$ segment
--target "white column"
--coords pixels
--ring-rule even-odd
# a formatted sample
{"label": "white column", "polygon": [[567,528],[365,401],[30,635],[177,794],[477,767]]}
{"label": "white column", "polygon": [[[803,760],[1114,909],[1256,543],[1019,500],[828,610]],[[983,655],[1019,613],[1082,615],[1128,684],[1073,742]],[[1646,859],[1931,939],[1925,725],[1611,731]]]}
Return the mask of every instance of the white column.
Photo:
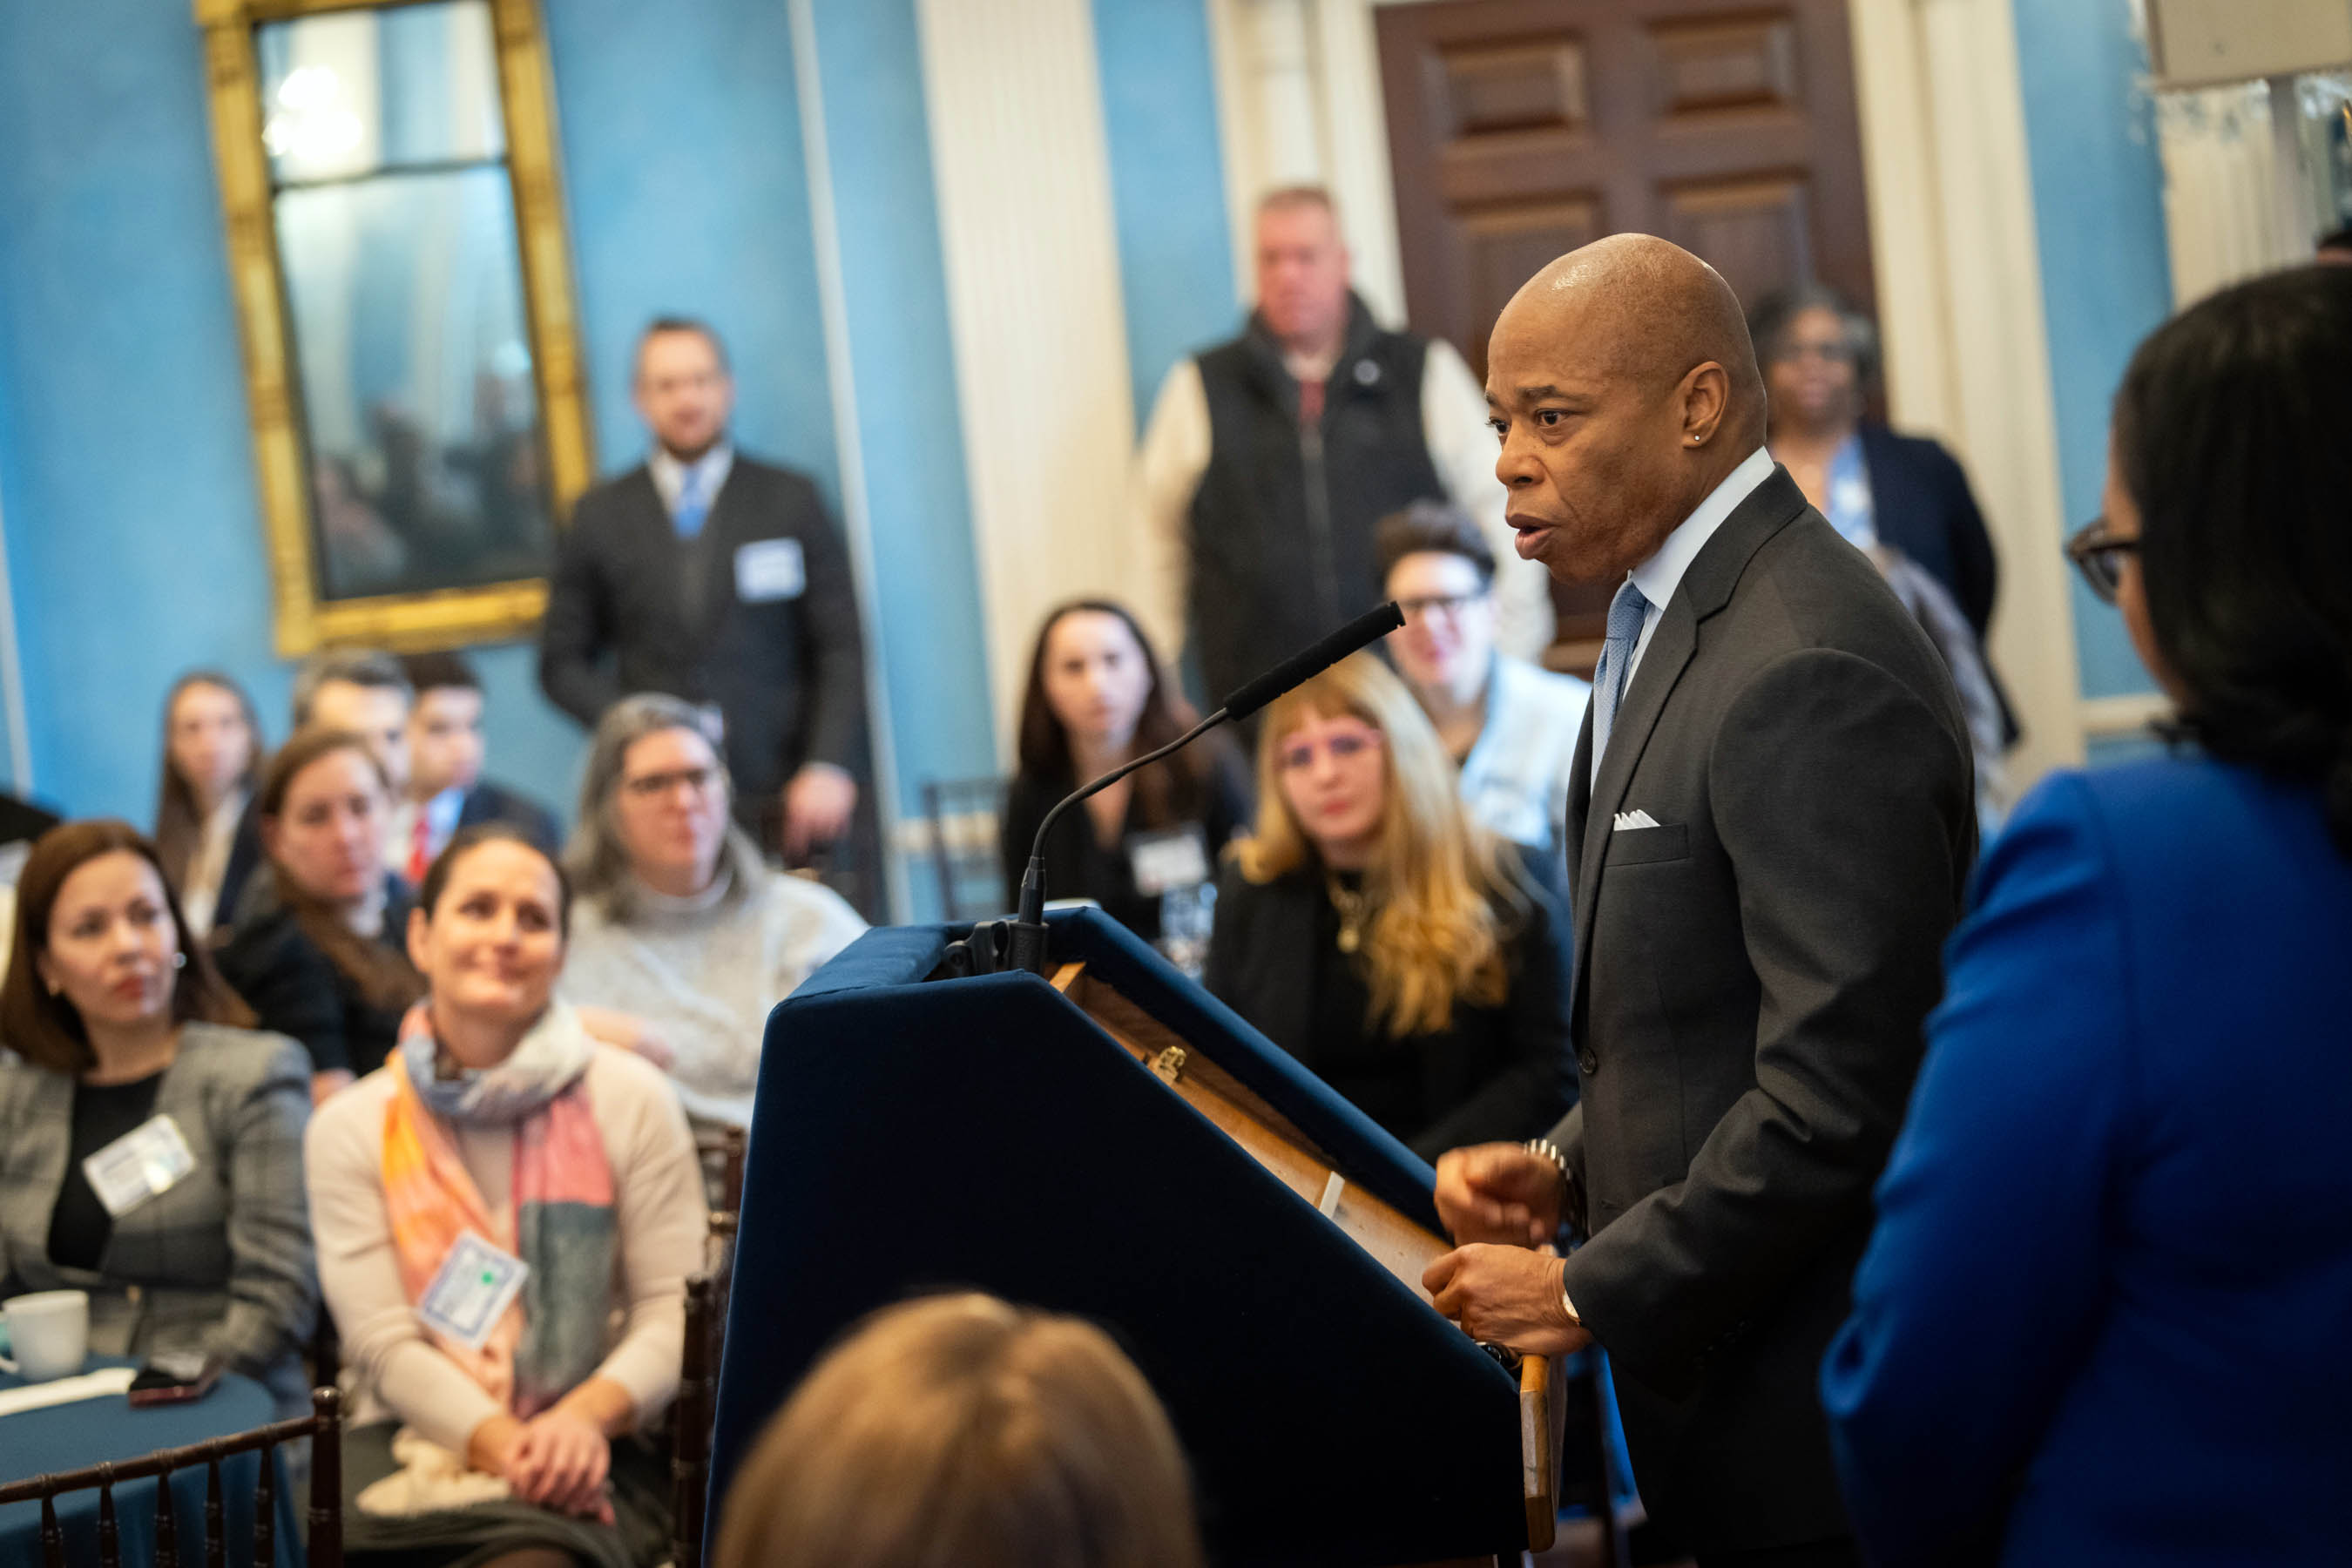
{"label": "white column", "polygon": [[890,919],[905,920],[911,904],[905,847],[900,844],[900,795],[887,675],[887,647],[880,637],[873,596],[877,570],[866,474],[866,456],[848,331],[841,239],[835,195],[814,0],[787,0],[824,331],[829,391],[841,484],[845,530],[858,594],[867,715]]}
{"label": "white column", "polygon": [[1994,664],[2007,685],[2025,734],[2010,771],[2021,788],[2049,767],[2079,763],[2084,754],[2077,653],[2061,546],[2066,531],[2056,447],[2054,405],[2014,23],[2009,0],[1918,0],[1908,7],[1918,23],[1918,54],[1924,63],[1951,358],[1946,431],[1966,462],[1994,540],[2003,573],[2000,602],[1989,641]]}
{"label": "white column", "polygon": [[[1136,602],[1145,584],[1126,510],[1135,425],[1097,53],[1087,0],[919,0],[918,10],[961,419],[1000,736],[1012,735],[1036,626],[1052,603],[1081,594]],[[908,388],[908,409],[919,414],[926,388]]]}

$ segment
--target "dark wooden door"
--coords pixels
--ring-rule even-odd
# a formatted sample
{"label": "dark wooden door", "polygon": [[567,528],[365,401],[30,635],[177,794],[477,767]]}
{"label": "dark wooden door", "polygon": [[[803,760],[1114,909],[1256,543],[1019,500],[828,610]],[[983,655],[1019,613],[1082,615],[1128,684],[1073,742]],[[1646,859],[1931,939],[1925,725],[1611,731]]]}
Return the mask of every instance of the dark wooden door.
{"label": "dark wooden door", "polygon": [[[1430,0],[1376,9],[1409,317],[1415,331],[1452,340],[1483,378],[1488,334],[1501,308],[1531,273],[1559,255],[1612,232],[1650,232],[1673,240],[1716,265],[1746,303],[1786,283],[1819,278],[1869,310],[1874,294],[1844,0]],[[1613,585],[1556,592],[1560,616],[1551,663],[1590,673]]]}

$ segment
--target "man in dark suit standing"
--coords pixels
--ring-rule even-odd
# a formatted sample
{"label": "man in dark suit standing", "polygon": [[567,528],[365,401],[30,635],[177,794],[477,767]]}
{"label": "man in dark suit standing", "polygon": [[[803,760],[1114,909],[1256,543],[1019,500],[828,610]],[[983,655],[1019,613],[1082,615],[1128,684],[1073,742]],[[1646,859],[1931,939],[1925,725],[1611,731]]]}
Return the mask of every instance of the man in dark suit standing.
{"label": "man in dark suit standing", "polygon": [[[1712,268],[1663,239],[1619,235],[1555,261],[1519,291],[1495,328],[1487,382],[1518,550],[1570,583],[1621,581],[1571,783],[1566,830],[1577,943],[1573,1015],[1582,1100],[1544,1142],[1453,1151],[1439,1164],[1439,1207],[1461,1245],[1428,1270],[1437,1306],[1478,1337],[1551,1354],[1596,1342],[1611,1353],[1638,1482],[1654,1519],[1705,1563],[1855,1563],[1814,1381],[1871,1223],[1870,1191],[1901,1120],[1975,843],[1969,743],[1951,682],[1934,649],[1862,553],[1845,544],[1765,452],[1762,384],[1736,298]],[[1563,1224],[1587,1239],[1563,1258],[1548,1247]]]}
{"label": "man in dark suit standing", "polygon": [[549,698],[588,727],[623,695],[658,690],[716,709],[740,816],[766,847],[796,862],[848,834],[856,815],[865,755],[864,673],[856,595],[844,543],[808,478],[738,455],[727,435],[734,388],[716,334],[698,321],[660,318],[639,339],[634,386],[635,405],[655,438],[646,462],[583,495],[560,546],[542,628],[539,675]]}

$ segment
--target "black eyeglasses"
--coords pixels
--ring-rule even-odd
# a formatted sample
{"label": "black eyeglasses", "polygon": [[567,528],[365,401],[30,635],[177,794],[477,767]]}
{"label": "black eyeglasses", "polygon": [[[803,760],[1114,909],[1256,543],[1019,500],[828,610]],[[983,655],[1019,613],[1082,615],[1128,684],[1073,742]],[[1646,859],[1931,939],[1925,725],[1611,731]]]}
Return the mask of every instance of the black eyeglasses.
{"label": "black eyeglasses", "polygon": [[2120,537],[2111,533],[2109,521],[2102,515],[2077,531],[2065,543],[2065,553],[2095,595],[2106,605],[2116,604],[2126,557],[2138,553],[2141,542],[2137,537]]}

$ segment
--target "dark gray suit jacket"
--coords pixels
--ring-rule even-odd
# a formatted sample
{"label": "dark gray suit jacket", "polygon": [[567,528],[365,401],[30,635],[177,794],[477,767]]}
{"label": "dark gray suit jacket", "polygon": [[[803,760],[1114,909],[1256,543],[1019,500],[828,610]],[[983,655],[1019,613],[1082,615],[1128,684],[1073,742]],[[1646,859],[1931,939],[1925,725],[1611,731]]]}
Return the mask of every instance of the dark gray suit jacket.
{"label": "dark gray suit jacket", "polygon": [[[726,720],[726,754],[740,804],[765,801],[806,761],[828,762],[864,775],[863,660],[856,597],[845,547],[813,484],[801,475],[738,454],[704,523],[702,615],[689,624],[683,598],[684,549],[647,468],[641,466],[583,494],[559,548],[541,632],[540,679],[551,700],[589,727],[619,698],[657,690],[717,706]],[[797,542],[805,586],[789,596],[750,602],[739,591],[738,557],[745,546],[777,540]]]}
{"label": "dark gray suit jacket", "polygon": [[[1870,1194],[1903,1115],[1941,982],[1940,946],[1958,917],[1975,841],[1970,742],[1946,666],[1864,554],[1841,539],[1778,468],[1701,549],[1666,607],[1623,699],[1597,781],[1591,780],[1589,712],[1569,805],[1580,1102],[1554,1132],[1580,1174],[1586,1242],[1567,1259],[1565,1285],[1579,1314],[1612,1357],[1643,1501],[1666,1529],[1700,1553],[1798,1542],[1847,1532],[1814,1381],[1872,1220]],[[1615,814],[1639,809],[1660,826],[1612,831]]]}
{"label": "dark gray suit jacket", "polygon": [[74,1079],[0,1054],[0,1287],[7,1295],[65,1288],[89,1291],[92,1352],[139,1357],[176,1351],[222,1355],[236,1370],[267,1383],[284,1412],[308,1410],[307,1384],[299,1357],[316,1320],[318,1289],[302,1165],[311,1064],[299,1045],[282,1036],[191,1022],[156,1092],[155,1113],[173,1116],[194,1159],[194,1170],[175,1185],[116,1219],[98,1272],[61,1266],[47,1258],[47,1237],[70,1148]]}

